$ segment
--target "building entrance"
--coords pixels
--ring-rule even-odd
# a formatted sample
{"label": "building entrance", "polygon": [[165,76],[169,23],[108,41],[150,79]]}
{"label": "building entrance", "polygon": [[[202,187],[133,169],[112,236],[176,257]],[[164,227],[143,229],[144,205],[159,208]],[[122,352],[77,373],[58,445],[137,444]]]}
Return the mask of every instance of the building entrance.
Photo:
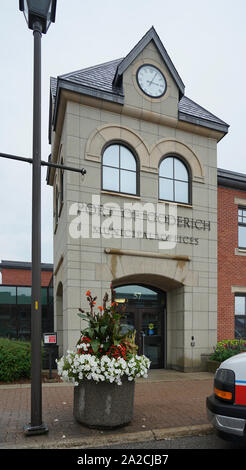
{"label": "building entrance", "polygon": [[151,368],[164,368],[166,362],[165,357],[166,355],[165,350],[166,294],[163,292],[151,289],[141,285],[126,285],[114,289],[116,294],[115,301],[119,303],[126,303],[125,317],[123,322],[126,327],[136,331],[136,343],[138,347],[138,354],[144,354],[151,360]]}

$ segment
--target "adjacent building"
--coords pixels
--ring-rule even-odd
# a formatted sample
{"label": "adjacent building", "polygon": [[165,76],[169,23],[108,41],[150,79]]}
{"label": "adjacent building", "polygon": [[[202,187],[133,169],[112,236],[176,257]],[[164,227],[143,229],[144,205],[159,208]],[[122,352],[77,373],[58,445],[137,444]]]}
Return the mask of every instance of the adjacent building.
{"label": "adjacent building", "polygon": [[127,301],[126,320],[130,328],[135,329],[139,350],[150,357],[153,367],[186,370],[199,370],[201,355],[211,352],[217,341],[217,196],[217,144],[228,132],[228,125],[185,95],[185,85],[153,26],[124,58],[76,71],[51,79],[50,96],[50,125],[51,161],[87,170],[86,175],[49,168],[46,181],[54,189],[54,289],[55,325],[61,354],[75,345],[82,325],[81,320],[77,315],[78,307],[87,308],[85,294],[87,288],[101,300],[106,290],[110,294],[112,286],[115,290],[118,303]]}
{"label": "adjacent building", "polygon": [[246,236],[246,175],[220,169],[218,172],[218,341],[231,338],[246,339]]}
{"label": "adjacent building", "polygon": [[[0,264],[0,270],[2,277],[2,282],[0,285],[0,337],[6,337],[13,339],[30,340],[31,336],[31,263],[18,261],[2,260]],[[53,264],[49,264],[41,263],[41,289],[42,311],[42,332],[52,332],[54,327],[53,294],[52,279],[53,281]]]}

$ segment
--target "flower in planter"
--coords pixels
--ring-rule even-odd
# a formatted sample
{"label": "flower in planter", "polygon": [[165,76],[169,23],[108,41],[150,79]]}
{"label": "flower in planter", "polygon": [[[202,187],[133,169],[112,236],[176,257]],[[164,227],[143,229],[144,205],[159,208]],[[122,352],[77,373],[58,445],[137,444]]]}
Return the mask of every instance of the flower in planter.
{"label": "flower in planter", "polygon": [[87,289],[86,296],[90,306],[90,312],[84,312],[81,308],[79,315],[82,319],[87,321],[88,326],[81,331],[81,335],[76,347],[76,351],[68,351],[67,355],[57,361],[58,369],[58,373],[64,381],[72,381],[76,386],[84,379],[93,380],[97,382],[104,381],[111,383],[122,384],[122,377],[126,376],[129,380],[133,380],[137,377],[142,377],[147,378],[148,370],[150,366],[150,361],[145,355],[137,356],[137,347],[135,343],[135,332],[129,331],[125,332],[125,326],[122,322],[124,317],[124,307],[120,309],[116,302],[112,302],[110,306],[107,306],[108,300],[108,294],[106,293],[103,299],[103,306],[96,307],[96,297],[92,297],[91,292]]}
{"label": "flower in planter", "polygon": [[227,359],[242,352],[246,352],[246,341],[241,339],[242,340],[236,339],[233,339],[229,340],[223,340],[217,343],[216,347],[213,354],[210,357],[210,359],[215,360],[222,362]]}
{"label": "flower in planter", "polygon": [[115,345],[111,345],[109,349],[106,354],[107,356],[116,358],[116,359],[121,357],[124,359],[126,359],[126,347],[122,344],[120,344],[116,346]]}

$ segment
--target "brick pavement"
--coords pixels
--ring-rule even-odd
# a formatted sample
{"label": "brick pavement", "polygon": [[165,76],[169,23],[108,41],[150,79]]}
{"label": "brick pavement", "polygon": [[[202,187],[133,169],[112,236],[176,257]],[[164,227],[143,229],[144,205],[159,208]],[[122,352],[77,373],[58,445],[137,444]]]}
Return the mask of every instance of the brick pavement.
{"label": "brick pavement", "polygon": [[40,436],[25,436],[22,427],[30,421],[30,385],[20,385],[0,386],[0,447],[4,448],[13,445],[18,447],[27,446],[46,447],[51,442],[58,447],[70,442],[75,439],[79,439],[83,442],[95,439],[111,439],[117,434],[118,438],[124,439],[126,435],[131,437],[148,435],[149,430],[160,432],[173,428],[177,428],[208,424],[206,413],[206,396],[211,394],[213,382],[213,374],[205,373],[183,374],[172,371],[163,375],[159,376],[152,375],[151,380],[139,380],[135,387],[135,397],[134,416],[130,425],[114,430],[106,431],[92,430],[76,422],[73,417],[73,389],[72,385],[54,383],[44,384],[42,388],[43,408],[43,420],[48,426],[49,430],[48,434]]}

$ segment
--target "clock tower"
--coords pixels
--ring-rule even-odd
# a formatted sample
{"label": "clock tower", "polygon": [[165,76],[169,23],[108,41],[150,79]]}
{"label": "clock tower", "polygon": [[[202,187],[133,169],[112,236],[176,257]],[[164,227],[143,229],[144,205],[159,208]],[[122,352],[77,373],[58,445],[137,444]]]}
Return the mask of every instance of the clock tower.
{"label": "clock tower", "polygon": [[55,318],[60,354],[74,347],[78,339],[82,321],[77,314],[79,307],[86,308],[85,292],[89,289],[100,300],[113,286],[119,303],[126,303],[126,321],[131,329],[135,330],[138,349],[151,359],[152,367],[185,370],[201,370],[201,355],[212,352],[217,340],[217,144],[228,132],[228,124],[186,96],[184,83],[153,26],[123,58],[71,72],[51,79],[50,110],[50,141],[52,145],[52,161],[87,169],[85,176],[50,168],[46,180],[54,189],[54,284]]}

